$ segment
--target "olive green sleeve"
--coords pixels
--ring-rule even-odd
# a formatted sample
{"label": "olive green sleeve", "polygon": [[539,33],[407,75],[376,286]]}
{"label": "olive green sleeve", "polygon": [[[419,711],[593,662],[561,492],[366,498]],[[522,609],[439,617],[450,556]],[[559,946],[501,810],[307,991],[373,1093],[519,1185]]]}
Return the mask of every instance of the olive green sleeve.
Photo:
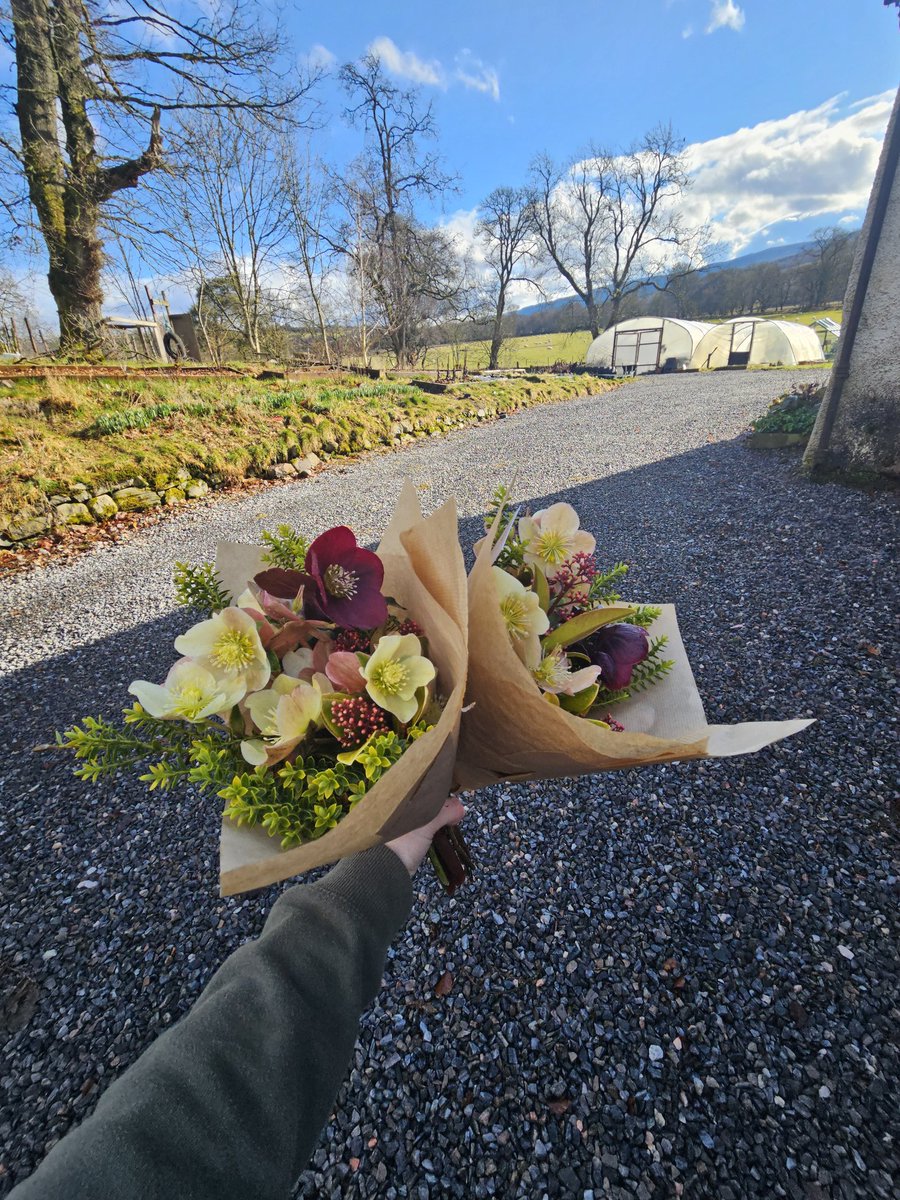
{"label": "olive green sleeve", "polygon": [[340,863],[318,882],[289,888],[273,907],[260,937],[237,950],[220,967],[185,1018],[164,1034],[103,1094],[93,1114],[57,1144],[34,1174],[10,1194],[18,1200],[285,1200],[312,1152],[348,1066],[362,1013],[379,988],[388,946],[410,913],[413,891],[408,872],[394,852],[380,847]]}

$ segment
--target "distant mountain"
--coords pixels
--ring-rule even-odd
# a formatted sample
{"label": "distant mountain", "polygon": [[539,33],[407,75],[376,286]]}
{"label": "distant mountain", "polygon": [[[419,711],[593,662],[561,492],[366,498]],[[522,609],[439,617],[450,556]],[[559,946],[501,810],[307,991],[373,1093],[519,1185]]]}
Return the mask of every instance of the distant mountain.
{"label": "distant mountain", "polygon": [[[749,268],[768,262],[781,262],[785,263],[789,260],[798,259],[811,248],[812,242],[803,242],[788,245],[776,246],[739,256],[733,259],[709,264],[698,270],[697,274],[701,275],[720,270]],[[524,316],[566,306],[578,300],[575,295],[571,294],[556,299],[527,306],[516,310],[518,315]]]}

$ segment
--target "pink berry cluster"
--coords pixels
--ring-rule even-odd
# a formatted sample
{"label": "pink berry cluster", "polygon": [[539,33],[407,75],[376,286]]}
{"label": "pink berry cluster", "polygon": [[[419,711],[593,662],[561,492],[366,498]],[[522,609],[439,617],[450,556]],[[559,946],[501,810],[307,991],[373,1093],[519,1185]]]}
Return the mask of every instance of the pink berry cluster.
{"label": "pink berry cluster", "polygon": [[400,625],[397,632],[401,635],[413,634],[421,638],[424,636],[424,631],[412,618],[406,618]]}
{"label": "pink berry cluster", "polygon": [[554,591],[560,594],[566,594],[581,586],[590,585],[595,577],[599,573],[594,554],[581,552],[576,554],[568,561],[562,564],[552,581]]}
{"label": "pink berry cluster", "polygon": [[371,648],[371,640],[369,635],[363,631],[356,629],[341,629],[335,637],[335,649],[342,651],[348,651],[352,653],[361,652],[368,652]]}
{"label": "pink berry cluster", "polygon": [[335,724],[342,730],[341,743],[345,748],[352,748],[360,745],[375,733],[387,731],[389,727],[383,711],[370,700],[364,697],[355,697],[335,702],[332,707],[332,714]]}

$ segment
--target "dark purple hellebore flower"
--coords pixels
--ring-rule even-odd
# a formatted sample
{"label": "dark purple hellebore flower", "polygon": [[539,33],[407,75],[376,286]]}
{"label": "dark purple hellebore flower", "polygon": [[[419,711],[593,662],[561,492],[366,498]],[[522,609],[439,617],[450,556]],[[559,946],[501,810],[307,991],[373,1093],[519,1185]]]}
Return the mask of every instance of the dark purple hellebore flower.
{"label": "dark purple hellebore flower", "polygon": [[601,668],[601,681],[604,687],[612,691],[617,691],[629,686],[634,668],[648,656],[650,647],[649,637],[642,627],[626,624],[611,624],[601,628],[582,643],[578,648],[589,656],[590,661]]}
{"label": "dark purple hellebore flower", "polygon": [[254,581],[273,596],[293,600],[303,588],[303,612],[308,619],[323,619],[340,627],[370,630],[382,624],[387,618],[387,603],[380,590],[384,575],[383,564],[377,555],[359,546],[352,531],[347,526],[338,526],[320,535],[310,546],[305,559],[305,571],[270,569],[256,576]]}

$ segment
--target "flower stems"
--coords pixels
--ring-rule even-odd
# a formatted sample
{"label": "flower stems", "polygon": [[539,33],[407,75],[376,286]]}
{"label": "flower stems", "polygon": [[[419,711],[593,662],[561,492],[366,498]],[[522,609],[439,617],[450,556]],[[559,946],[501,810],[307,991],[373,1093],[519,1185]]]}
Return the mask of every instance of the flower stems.
{"label": "flower stems", "polygon": [[474,870],[473,861],[461,831],[455,826],[445,826],[435,834],[429,854],[429,858],[441,883],[448,895],[454,895],[456,891],[472,874]]}

